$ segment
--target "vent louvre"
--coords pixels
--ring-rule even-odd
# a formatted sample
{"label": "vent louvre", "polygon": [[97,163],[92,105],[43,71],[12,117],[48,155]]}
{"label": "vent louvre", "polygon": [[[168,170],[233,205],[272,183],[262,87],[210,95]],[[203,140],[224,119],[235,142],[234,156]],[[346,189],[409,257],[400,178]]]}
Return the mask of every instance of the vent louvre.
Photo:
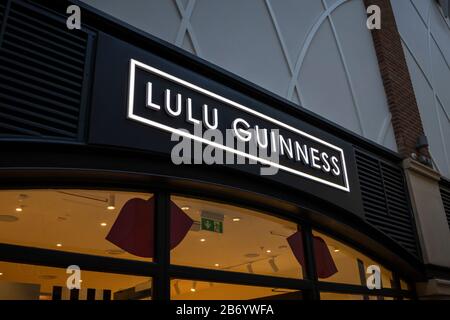
{"label": "vent louvre", "polygon": [[1,31],[2,22],[3,24],[4,13],[5,7],[4,0],[0,0],[0,29]]}
{"label": "vent louvre", "polygon": [[[67,30],[64,19],[50,13],[44,12],[18,0],[13,0],[9,9],[0,50],[0,136],[18,136],[26,138],[32,138],[77,139],[79,132],[79,118],[81,110],[83,84],[87,46],[87,33],[79,31],[74,32]],[[4,5],[3,0],[0,6],[0,24]]]}
{"label": "vent louvre", "polygon": [[440,187],[441,195],[444,207],[445,213],[446,213],[447,221],[450,229],[450,186],[445,186],[445,185],[441,183]]}
{"label": "vent louvre", "polygon": [[390,237],[416,257],[418,254],[412,213],[408,204],[408,200],[406,192],[406,186],[403,174],[400,168],[393,167],[375,158],[360,151],[356,150],[356,159],[366,221]]}

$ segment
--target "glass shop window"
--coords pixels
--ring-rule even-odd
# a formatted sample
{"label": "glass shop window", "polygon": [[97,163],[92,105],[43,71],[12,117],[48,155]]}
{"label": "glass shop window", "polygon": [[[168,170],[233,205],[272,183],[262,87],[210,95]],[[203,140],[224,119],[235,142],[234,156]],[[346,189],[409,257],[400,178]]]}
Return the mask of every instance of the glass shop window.
{"label": "glass shop window", "polygon": [[381,277],[381,284],[383,288],[394,288],[394,282],[392,272],[388,270],[378,263],[348,246],[321,233],[313,231],[313,239],[315,255],[316,269],[320,281],[359,285],[366,286],[366,279],[370,274],[366,273],[368,267],[374,265],[380,267]]}
{"label": "glass shop window", "polygon": [[411,285],[406,281],[404,279],[400,279],[400,282],[401,290],[407,290],[411,291],[412,289]]}
{"label": "glass shop window", "polygon": [[[147,300],[151,299],[152,286],[152,282],[150,278],[146,277],[107,273],[86,271],[81,270],[80,275],[68,280],[73,287],[70,291],[67,285],[67,280],[73,274],[67,274],[66,269],[15,263],[0,262],[0,300]],[[75,286],[76,281],[80,284]]]}
{"label": "glass shop window", "polygon": [[233,206],[206,201],[180,197],[172,197],[171,236],[171,264],[227,271],[295,278],[303,278],[302,268],[305,259],[301,237],[301,232],[296,224],[272,216]]}
{"label": "glass shop window", "polygon": [[173,279],[171,282],[171,300],[256,300],[302,300],[302,292],[294,290],[284,289],[231,284],[212,282],[207,282],[188,280]]}
{"label": "glass shop window", "polygon": [[125,259],[152,261],[153,254],[154,222],[155,209],[152,194],[111,191],[85,190],[18,190],[16,191],[0,191],[0,243],[19,245],[23,246],[49,249]]}

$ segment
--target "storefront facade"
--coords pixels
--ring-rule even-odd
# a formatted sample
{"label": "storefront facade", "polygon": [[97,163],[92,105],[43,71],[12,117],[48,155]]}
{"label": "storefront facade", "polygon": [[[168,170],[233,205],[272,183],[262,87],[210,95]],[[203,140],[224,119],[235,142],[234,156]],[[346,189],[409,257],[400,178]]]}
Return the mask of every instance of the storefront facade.
{"label": "storefront facade", "polygon": [[[422,219],[423,174],[430,178],[439,195],[436,206],[445,210],[446,184],[434,170],[401,153],[403,146],[388,137],[398,126],[387,124],[384,147],[334,123],[183,50],[81,3],[82,30],[69,30],[65,27],[69,2],[49,6],[47,1],[0,1],[0,145],[1,204],[0,221],[0,299],[108,300],[139,299],[290,299],[413,299],[423,294],[415,290],[417,282],[429,286],[431,278],[445,282],[449,274],[443,259],[436,265],[430,252],[436,252],[425,231],[436,228]],[[72,265],[80,268],[79,288],[68,290],[66,269]],[[371,266],[377,266],[381,273],[381,289],[369,289],[367,285]]]}

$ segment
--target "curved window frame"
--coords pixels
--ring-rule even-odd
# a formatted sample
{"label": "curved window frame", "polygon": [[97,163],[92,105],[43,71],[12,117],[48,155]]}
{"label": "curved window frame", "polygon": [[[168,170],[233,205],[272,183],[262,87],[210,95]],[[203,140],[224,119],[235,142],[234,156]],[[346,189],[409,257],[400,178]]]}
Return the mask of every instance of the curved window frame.
{"label": "curved window frame", "polygon": [[[90,190],[139,192],[152,193],[155,200],[155,254],[152,262],[119,259],[78,253],[65,252],[49,249],[43,249],[0,243],[0,261],[64,268],[70,265],[75,258],[82,265],[84,270],[120,274],[152,277],[152,299],[159,300],[170,300],[171,280],[176,279],[225,283],[230,284],[277,288],[291,290],[300,290],[305,300],[320,300],[320,292],[352,295],[386,297],[390,297],[396,299],[415,298],[415,292],[401,289],[400,279],[397,273],[392,268],[393,277],[396,284],[395,288],[386,288],[370,290],[364,286],[323,281],[317,278],[314,260],[313,235],[313,229],[326,235],[335,238],[319,227],[302,218],[280,212],[268,212],[237,202],[232,202],[179,192],[179,190],[165,190],[126,188],[84,188],[78,187],[62,187],[66,189],[81,189]],[[253,274],[175,265],[170,263],[170,206],[171,196],[180,196],[236,206],[252,210],[296,223],[302,231],[305,256],[305,264],[303,272],[303,279],[297,279],[265,275]],[[354,248],[375,261],[380,260],[357,248]],[[48,186],[37,188],[33,186],[27,189],[55,189]],[[340,237],[335,239],[347,245],[349,244]]]}

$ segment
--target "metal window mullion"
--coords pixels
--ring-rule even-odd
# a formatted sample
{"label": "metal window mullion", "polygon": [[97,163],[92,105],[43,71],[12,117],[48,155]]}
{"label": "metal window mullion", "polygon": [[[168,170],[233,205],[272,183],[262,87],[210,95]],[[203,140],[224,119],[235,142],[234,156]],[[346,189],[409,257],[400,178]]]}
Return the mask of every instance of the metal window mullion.
{"label": "metal window mullion", "polygon": [[[393,288],[395,289],[402,290],[401,285],[400,278],[397,272],[394,272],[392,273],[393,277]],[[396,300],[403,300],[403,297],[401,296],[399,296],[394,298]]]}
{"label": "metal window mullion", "polygon": [[179,265],[171,265],[170,270],[170,274],[173,278],[196,281],[224,283],[228,284],[249,286],[266,287],[270,287],[282,289],[299,290],[303,291],[311,289],[311,281],[307,280],[289,278],[258,274],[252,274],[248,273],[219,270],[199,268]]}
{"label": "metal window mullion", "polygon": [[99,256],[83,253],[78,253],[62,251],[51,249],[39,248],[13,244],[4,243],[0,243],[0,261],[5,262],[19,264],[36,265],[57,268],[66,268],[71,265],[79,265],[81,270],[107,273],[124,274],[149,277],[155,274],[157,267],[154,263],[136,260],[119,259],[105,256]]}
{"label": "metal window mullion", "polygon": [[320,300],[320,294],[317,287],[318,279],[316,269],[314,250],[313,236],[311,227],[308,225],[302,225],[301,227],[304,247],[305,257],[305,263],[304,270],[305,278],[312,281],[312,286],[310,291],[305,292],[305,299],[310,300]]}
{"label": "metal window mullion", "polygon": [[170,277],[169,273],[170,259],[170,194],[165,192],[159,192],[154,195],[155,199],[155,239],[154,258],[157,265],[158,266],[156,275],[153,280],[153,300],[170,300]]}

